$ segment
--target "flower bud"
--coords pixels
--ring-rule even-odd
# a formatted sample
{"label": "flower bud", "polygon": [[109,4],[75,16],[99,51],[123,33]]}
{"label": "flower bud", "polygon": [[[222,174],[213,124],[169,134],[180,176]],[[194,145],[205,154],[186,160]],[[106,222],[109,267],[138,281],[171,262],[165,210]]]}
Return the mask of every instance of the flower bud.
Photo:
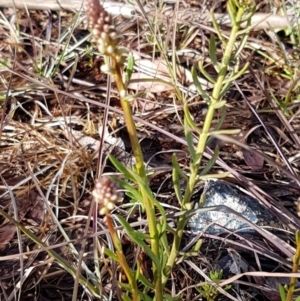
{"label": "flower bud", "polygon": [[104,55],[111,56],[119,56],[118,50],[119,36],[111,15],[107,13],[103,7],[98,0],[85,0],[84,3],[87,19],[87,24],[93,34],[98,46],[99,51]]}
{"label": "flower bud", "polygon": [[99,207],[99,211],[100,215],[103,215],[109,213],[115,207],[115,203],[121,198],[121,196],[117,190],[117,184],[110,179],[109,177],[105,176],[104,176],[97,180],[96,180],[94,189],[92,193],[94,200],[98,203]]}

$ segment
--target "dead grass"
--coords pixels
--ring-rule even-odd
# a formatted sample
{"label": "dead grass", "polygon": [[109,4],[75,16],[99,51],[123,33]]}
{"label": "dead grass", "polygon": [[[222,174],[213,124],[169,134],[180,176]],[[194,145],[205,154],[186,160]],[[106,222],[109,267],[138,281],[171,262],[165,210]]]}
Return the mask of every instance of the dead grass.
{"label": "dead grass", "polygon": [[[81,257],[85,265],[81,273],[100,291],[101,298],[78,283],[78,300],[117,300],[121,296],[116,280],[125,280],[123,273],[104,254],[103,249],[112,245],[106,230],[105,221],[99,218],[96,229],[91,220],[90,206],[95,174],[100,167],[106,172],[115,172],[104,160],[111,151],[127,165],[133,160],[115,87],[98,68],[104,63],[93,46],[83,23],[83,14],[18,10],[2,8],[0,19],[0,91],[1,109],[0,208],[35,235],[40,243],[34,242],[3,216],[0,217],[0,300],[72,300],[74,280],[71,274],[44,250],[53,249],[76,270]],[[195,287],[208,280],[209,271],[217,269],[218,258],[222,258],[232,249],[248,262],[248,272],[276,272],[289,273],[295,244],[293,233],[300,225],[294,203],[299,196],[299,152],[300,148],[299,129],[299,24],[291,31],[251,31],[250,39],[241,52],[241,65],[250,60],[251,69],[226,93],[227,107],[222,129],[240,129],[242,135],[234,138],[240,142],[222,140],[210,142],[212,150],[217,143],[221,149],[213,171],[228,170],[235,176],[225,180],[232,182],[240,182],[269,209],[274,217],[273,237],[263,238],[262,234],[244,236],[239,234],[231,234],[226,237],[203,234],[203,246],[197,252],[193,249],[199,238],[187,231],[185,243],[190,243],[178,263],[167,289],[181,300],[200,300],[201,296]],[[177,207],[171,180],[171,154],[177,152],[180,166],[188,172],[189,156],[184,138],[182,97],[187,99],[196,124],[201,128],[207,104],[195,91],[190,73],[191,66],[201,59],[205,69],[212,77],[216,75],[209,56],[208,42],[215,31],[207,19],[195,20],[195,14],[213,8],[216,13],[224,13],[225,2],[206,1],[202,6],[196,1],[187,1],[178,5],[165,4],[156,6],[148,0],[146,8],[151,8],[145,16],[140,11],[131,20],[118,15],[116,20],[123,37],[123,45],[131,50],[137,59],[142,59],[137,65],[131,93],[138,89],[145,90],[132,105],[151,179],[151,187],[170,215],[170,223],[175,221],[173,214]],[[230,282],[237,293],[218,287],[220,294],[217,300],[237,299],[237,294],[244,300],[279,300],[278,289],[270,274],[265,277],[246,277]],[[151,277],[150,265],[146,254],[131,243],[127,236],[121,231],[123,246],[129,262],[134,266],[138,261],[145,278]],[[131,222],[133,227],[145,229],[146,223],[142,212],[126,199],[117,211]],[[101,146],[98,130],[100,124],[114,133],[109,138],[121,138],[121,152],[107,142]],[[254,152],[247,153],[243,145],[254,147],[277,164],[272,164],[266,159],[261,162]],[[171,78],[165,66],[167,57],[173,69],[173,78],[177,83],[177,92],[170,86]],[[285,2],[286,10],[290,15],[297,14],[296,3]],[[270,12],[272,8],[267,2],[257,8],[259,12]],[[166,82],[143,82],[143,78],[156,77]],[[158,49],[154,35],[163,42],[163,52]],[[216,58],[222,57],[222,50],[217,42]],[[154,29],[152,33],[144,19],[147,16]],[[222,116],[216,115],[214,122],[215,127]],[[227,36],[228,28],[224,25],[222,35]],[[212,153],[208,147],[206,155],[207,161]],[[195,199],[199,198],[200,188],[195,193]],[[210,91],[211,87],[207,82],[206,88]],[[284,278],[276,278],[282,284]],[[104,149],[101,162],[99,155]]]}

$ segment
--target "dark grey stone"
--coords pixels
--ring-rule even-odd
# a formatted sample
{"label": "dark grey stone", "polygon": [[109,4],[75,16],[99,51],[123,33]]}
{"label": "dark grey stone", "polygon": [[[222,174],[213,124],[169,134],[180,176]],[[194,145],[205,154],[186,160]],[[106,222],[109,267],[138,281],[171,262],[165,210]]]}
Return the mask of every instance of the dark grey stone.
{"label": "dark grey stone", "polygon": [[[255,199],[243,193],[232,185],[226,184],[225,182],[213,180],[210,180],[205,183],[204,191],[205,197],[205,204],[203,208],[221,205],[225,205],[241,215],[246,219],[254,224],[261,225],[268,225],[272,222],[272,217],[269,211],[264,207]],[[190,218],[187,225],[192,231],[196,232],[205,230],[206,233],[213,234],[223,232],[223,229],[217,226],[219,225],[227,229],[234,231],[253,232],[247,223],[238,218],[235,214],[227,212],[213,210],[215,211],[198,212]]]}

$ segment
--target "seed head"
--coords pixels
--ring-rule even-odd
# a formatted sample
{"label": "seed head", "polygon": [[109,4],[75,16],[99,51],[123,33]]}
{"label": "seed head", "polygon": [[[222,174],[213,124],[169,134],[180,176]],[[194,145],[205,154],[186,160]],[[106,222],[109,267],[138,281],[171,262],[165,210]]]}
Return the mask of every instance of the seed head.
{"label": "seed head", "polygon": [[98,48],[101,53],[108,56],[119,56],[118,46],[119,40],[119,36],[111,15],[107,13],[103,7],[98,0],[85,0],[84,4],[87,17],[87,24],[94,36],[98,45]]}
{"label": "seed head", "polygon": [[92,193],[96,202],[99,204],[99,213],[100,215],[104,215],[110,212],[115,206],[115,204],[121,197],[120,193],[117,190],[117,184],[110,179],[109,177],[105,176],[104,176],[97,180],[96,180],[94,189]]}

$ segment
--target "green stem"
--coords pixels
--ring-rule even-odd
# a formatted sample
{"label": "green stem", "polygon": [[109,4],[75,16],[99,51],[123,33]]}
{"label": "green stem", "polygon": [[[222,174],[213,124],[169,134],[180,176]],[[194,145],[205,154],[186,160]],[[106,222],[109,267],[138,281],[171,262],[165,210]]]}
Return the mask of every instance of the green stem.
{"label": "green stem", "polygon": [[136,169],[139,176],[147,183],[147,179],[145,167],[143,157],[142,151],[140,146],[137,133],[136,128],[132,114],[130,103],[124,99],[125,97],[126,89],[123,82],[122,77],[121,69],[118,63],[115,63],[115,75],[116,83],[118,90],[120,94],[120,100],[124,114],[124,117],[133,152],[134,156],[136,160]]}
{"label": "green stem", "polygon": [[108,229],[116,249],[116,254],[119,260],[119,262],[124,271],[130,285],[133,301],[139,301],[140,299],[136,281],[134,277],[132,272],[129,267],[125,256],[123,252],[121,243],[117,234],[114,227],[113,227],[111,218],[110,214],[106,214],[106,221]]}
{"label": "green stem", "polygon": [[[239,7],[236,15],[234,24],[232,28],[229,40],[226,46],[224,55],[222,59],[220,71],[211,96],[207,114],[206,115],[203,127],[197,147],[196,152],[196,157],[195,161],[191,165],[191,172],[183,200],[183,209],[185,209],[185,205],[189,203],[193,192],[196,181],[197,176],[199,167],[202,160],[203,154],[205,149],[209,131],[211,126],[215,111],[215,105],[219,100],[223,85],[223,82],[225,78],[232,53],[238,32],[240,23],[245,12],[244,7]],[[179,219],[176,232],[174,238],[171,251],[170,256],[167,263],[167,267],[169,272],[163,277],[163,284],[165,285],[174,266],[177,257],[177,253],[179,249],[185,225],[186,225],[186,218],[183,214]]]}
{"label": "green stem", "polygon": [[[116,83],[118,90],[120,94],[120,99],[122,107],[124,113],[124,117],[127,129],[129,135],[134,156],[136,160],[136,170],[139,176],[143,179],[144,185],[148,186],[148,181],[146,173],[142,151],[140,146],[136,129],[131,109],[130,104],[125,98],[126,94],[126,89],[123,82],[122,78],[122,74],[120,66],[117,62],[114,62],[115,75]],[[147,218],[149,225],[149,230],[151,239],[150,243],[153,253],[160,259],[160,255],[159,240],[158,231],[156,225],[157,223],[155,213],[155,208],[153,202],[150,200],[144,187],[140,187],[141,193],[143,198],[143,202],[145,207]],[[161,267],[157,267],[153,261],[152,264],[155,285],[156,301],[163,301],[163,288],[161,278],[162,280],[162,274]]]}

